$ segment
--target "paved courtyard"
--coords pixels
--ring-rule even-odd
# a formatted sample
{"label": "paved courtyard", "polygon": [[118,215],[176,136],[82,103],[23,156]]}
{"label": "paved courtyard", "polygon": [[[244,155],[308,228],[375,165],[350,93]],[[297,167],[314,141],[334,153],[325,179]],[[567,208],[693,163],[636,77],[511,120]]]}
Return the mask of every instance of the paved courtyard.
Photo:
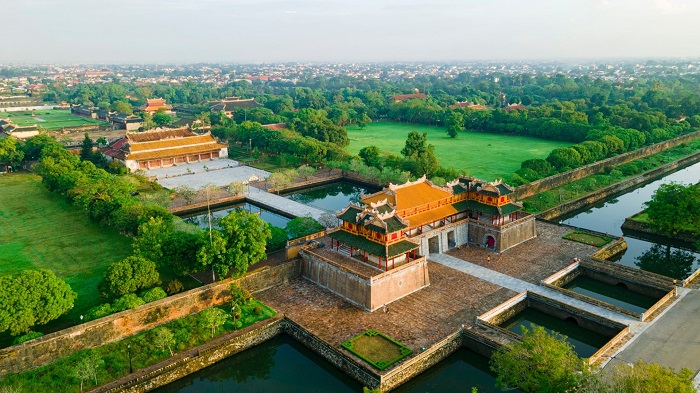
{"label": "paved courtyard", "polygon": [[541,280],[571,264],[574,258],[587,259],[600,248],[568,240],[562,239],[565,234],[570,233],[573,229],[569,227],[537,221],[537,238],[532,239],[500,254],[487,249],[476,246],[464,246],[459,249],[453,249],[446,254],[531,283],[538,284]]}
{"label": "paved courtyard", "polygon": [[384,333],[415,350],[424,347],[429,347],[460,329],[462,324],[470,326],[474,323],[476,317],[515,295],[517,293],[480,279],[428,261],[431,285],[390,304],[386,313],[380,310],[371,313],[361,310],[328,291],[304,279],[297,279],[286,284],[255,295],[263,302],[300,324],[325,341],[336,347],[346,340],[369,329],[375,329]]}
{"label": "paved courtyard", "polygon": [[187,185],[197,189],[211,183],[221,187],[224,187],[233,182],[248,182],[252,177],[259,178],[267,178],[270,174],[269,172],[247,166],[239,166],[237,161],[225,159],[186,164],[182,164],[165,168],[154,169],[147,171],[147,176],[155,176],[158,183],[166,188],[171,189],[181,185]]}

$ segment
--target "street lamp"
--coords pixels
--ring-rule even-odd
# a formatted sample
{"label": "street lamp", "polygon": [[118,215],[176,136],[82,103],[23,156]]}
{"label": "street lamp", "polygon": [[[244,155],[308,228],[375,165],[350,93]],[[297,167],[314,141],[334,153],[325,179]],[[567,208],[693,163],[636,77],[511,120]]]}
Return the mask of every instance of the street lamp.
{"label": "street lamp", "polygon": [[129,344],[127,344],[128,355],[129,363],[129,372],[132,373],[133,373],[132,357],[131,350],[131,345]]}

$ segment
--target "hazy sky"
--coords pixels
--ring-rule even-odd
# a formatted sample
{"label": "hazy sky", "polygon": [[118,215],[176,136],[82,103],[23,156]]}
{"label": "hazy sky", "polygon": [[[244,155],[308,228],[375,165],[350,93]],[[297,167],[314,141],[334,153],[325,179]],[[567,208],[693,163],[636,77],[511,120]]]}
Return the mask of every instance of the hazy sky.
{"label": "hazy sky", "polygon": [[699,57],[700,51],[700,1],[696,0],[418,0],[249,0],[0,0],[0,13],[3,17],[0,38],[0,63],[150,63],[233,62],[238,63],[312,61],[361,62],[374,61],[510,60],[632,57]]}

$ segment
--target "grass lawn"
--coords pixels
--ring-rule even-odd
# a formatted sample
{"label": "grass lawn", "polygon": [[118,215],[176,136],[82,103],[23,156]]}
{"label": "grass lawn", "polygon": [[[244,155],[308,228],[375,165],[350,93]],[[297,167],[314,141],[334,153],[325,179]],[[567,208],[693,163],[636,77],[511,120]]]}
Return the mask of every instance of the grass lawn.
{"label": "grass lawn", "polygon": [[60,328],[76,323],[79,315],[84,314],[87,309],[102,302],[96,289],[108,265],[112,262],[131,255],[131,239],[121,235],[115,229],[100,226],[88,220],[86,213],[67,203],[60,195],[51,193],[42,185],[38,176],[25,173],[0,175],[0,256],[0,276],[26,269],[48,269],[67,282],[78,295],[73,311],[49,324],[54,328]]}
{"label": "grass lawn", "polygon": [[412,353],[410,349],[381,333],[374,330],[369,330],[343,343],[342,346],[348,350],[366,361],[381,370],[386,368]]}
{"label": "grass lawn", "polygon": [[40,110],[36,111],[6,112],[0,112],[0,118],[8,118],[14,123],[21,126],[27,126],[36,125],[48,130],[58,130],[64,127],[73,127],[92,124],[97,124],[108,125],[104,121],[76,116],[71,114],[70,110]]}
{"label": "grass lawn", "polygon": [[612,241],[612,238],[603,236],[600,236],[575,230],[575,231],[563,236],[563,238],[581,243],[595,246],[600,247],[609,243]]}
{"label": "grass lawn", "polygon": [[560,147],[569,147],[571,143],[516,136],[510,136],[470,131],[462,132],[454,139],[447,135],[444,128],[431,126],[390,122],[376,122],[367,125],[362,131],[355,125],[346,127],[351,142],[347,149],[354,156],[364,147],[374,145],[381,149],[399,155],[404,146],[408,133],[415,131],[428,134],[428,142],[434,145],[440,165],[465,171],[471,175],[489,181],[502,177],[508,182],[512,173],[519,169],[522,161],[533,158],[546,158],[553,149]]}

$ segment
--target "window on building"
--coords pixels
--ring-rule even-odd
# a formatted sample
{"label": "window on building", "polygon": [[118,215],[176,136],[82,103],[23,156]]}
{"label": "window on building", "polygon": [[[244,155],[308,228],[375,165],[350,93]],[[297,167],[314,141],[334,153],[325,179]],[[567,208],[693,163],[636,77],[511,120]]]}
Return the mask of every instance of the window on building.
{"label": "window on building", "polygon": [[398,238],[398,234],[397,233],[393,233],[391,237],[392,240],[394,240]]}

